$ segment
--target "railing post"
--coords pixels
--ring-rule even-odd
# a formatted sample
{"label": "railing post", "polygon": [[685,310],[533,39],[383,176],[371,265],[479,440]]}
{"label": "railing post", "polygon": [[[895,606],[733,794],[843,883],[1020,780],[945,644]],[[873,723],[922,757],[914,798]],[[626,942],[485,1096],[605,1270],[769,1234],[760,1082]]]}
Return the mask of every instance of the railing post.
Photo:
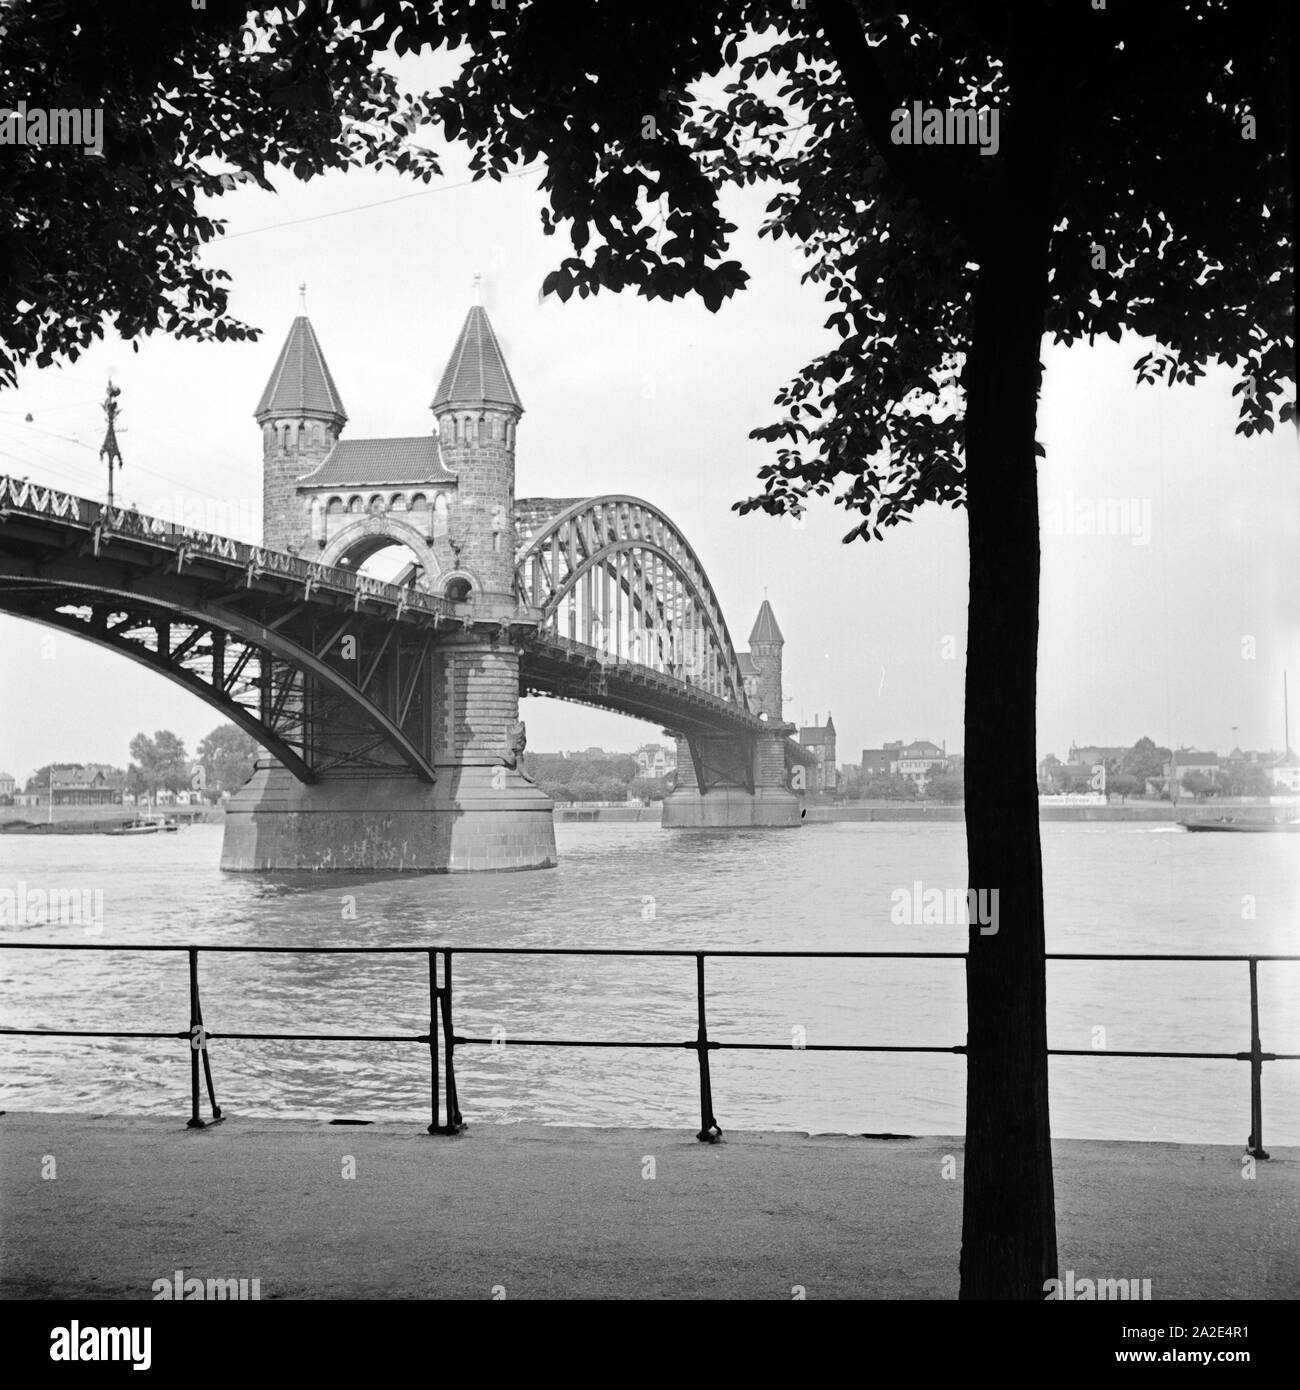
{"label": "railing post", "polygon": [[443,1033],[445,1052],[445,1079],[447,1122],[443,1132],[450,1134],[460,1133],[464,1127],[459,1107],[454,1068],[454,1049],[456,1041],[453,1025],[452,1000],[452,978],[453,954],[449,949],[443,952],[444,962],[444,983],[441,996]]}
{"label": "railing post", "polygon": [[[452,951],[443,951],[443,985],[437,986],[437,952],[432,950],[428,952],[430,993],[430,1025],[429,1034],[432,1104],[432,1123],[427,1127],[430,1134],[459,1134],[464,1127],[458,1105],[454,1069],[454,1051],[455,1041],[452,1016]],[[441,1024],[445,1063],[446,1124],[439,1123],[438,1029]]]}
{"label": "railing post", "polygon": [[198,981],[198,949],[190,946],[187,950],[188,957],[190,994],[190,1027],[188,1037],[191,1056],[191,1116],[187,1124],[187,1128],[202,1128],[206,1125],[199,1117],[199,1064],[201,1053],[204,1074],[214,1122],[222,1119],[222,1112],[216,1102],[207,1045],[207,1039],[203,1024]]}
{"label": "railing post", "polygon": [[713,1114],[713,1108],[708,1054],[710,1046],[707,1035],[705,1004],[705,978],[704,953],[699,951],[696,955],[697,994],[697,1039],[695,1045],[699,1062],[700,1078],[701,1130],[696,1136],[701,1142],[716,1143],[721,1137],[721,1131]]}
{"label": "railing post", "polygon": [[1257,958],[1251,956],[1248,961],[1249,969],[1251,1021],[1251,1131],[1248,1141],[1248,1151],[1255,1159],[1268,1160],[1269,1154],[1263,1149],[1262,1134],[1262,1064],[1263,1058],[1259,1028]]}
{"label": "railing post", "polygon": [[436,952],[430,949],[427,953],[428,963],[430,1011],[428,1036],[431,1076],[431,1122],[427,1130],[430,1135],[439,1132],[439,1110],[440,1106],[439,1085],[438,1034],[440,991],[437,984],[437,973]]}

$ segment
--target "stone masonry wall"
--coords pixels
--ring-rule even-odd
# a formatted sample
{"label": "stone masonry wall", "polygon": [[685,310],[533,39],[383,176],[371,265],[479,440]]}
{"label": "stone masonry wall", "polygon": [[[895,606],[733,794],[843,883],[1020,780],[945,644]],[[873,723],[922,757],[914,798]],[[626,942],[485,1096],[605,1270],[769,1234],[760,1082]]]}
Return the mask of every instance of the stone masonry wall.
{"label": "stone masonry wall", "polygon": [[[318,550],[310,535],[310,515],[306,500],[297,492],[297,480],[317,466],[333,446],[336,436],[330,425],[325,426],[323,445],[290,443],[287,449],[282,447],[280,425],[287,422],[283,419],[273,419],[264,431],[263,468],[263,546],[314,559]],[[298,426],[308,422],[296,419],[288,422],[292,425],[291,439],[298,439]]]}
{"label": "stone masonry wall", "polygon": [[782,647],[772,643],[755,643],[751,649],[750,654],[757,678],[757,713],[766,714],[771,721],[782,721],[783,692],[782,687]]}
{"label": "stone masonry wall", "polygon": [[519,654],[508,647],[470,638],[452,640],[440,649],[438,657],[438,697],[435,710],[434,744],[437,762],[461,764],[468,762],[496,764],[509,749],[519,707]]}
{"label": "stone masonry wall", "polygon": [[[449,534],[462,543],[459,565],[479,578],[485,596],[508,597],[513,594],[514,558],[515,551],[514,500],[515,461],[513,441],[514,412],[477,409],[473,411],[450,408],[438,414],[441,453],[446,467],[457,475],[458,483],[450,503]],[[463,438],[467,423],[478,437]]]}

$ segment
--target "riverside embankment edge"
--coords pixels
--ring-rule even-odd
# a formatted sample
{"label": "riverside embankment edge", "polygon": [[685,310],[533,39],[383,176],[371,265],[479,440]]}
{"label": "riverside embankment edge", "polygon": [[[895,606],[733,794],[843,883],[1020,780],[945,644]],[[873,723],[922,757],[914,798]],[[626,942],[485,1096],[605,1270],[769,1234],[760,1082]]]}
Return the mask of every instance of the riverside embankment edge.
{"label": "riverside embankment edge", "polygon": [[[258,1278],[261,1299],[791,1299],[952,1299],[957,1292],[962,1193],[962,1141],[935,1136],[887,1138],[766,1132],[729,1132],[721,1145],[700,1144],[690,1131],[475,1124],[458,1137],[429,1136],[414,1122],[335,1126],[325,1121],[231,1117],[203,1131],[155,1118],[11,1112],[0,1116],[0,1297],[7,1299],[153,1299],[156,1280]],[[1083,1278],[1150,1279],[1153,1299],[1294,1299],[1300,1296],[1300,1149],[1278,1149],[1252,1167],[1234,1146],[1062,1139],[1054,1143],[1060,1270]]]}

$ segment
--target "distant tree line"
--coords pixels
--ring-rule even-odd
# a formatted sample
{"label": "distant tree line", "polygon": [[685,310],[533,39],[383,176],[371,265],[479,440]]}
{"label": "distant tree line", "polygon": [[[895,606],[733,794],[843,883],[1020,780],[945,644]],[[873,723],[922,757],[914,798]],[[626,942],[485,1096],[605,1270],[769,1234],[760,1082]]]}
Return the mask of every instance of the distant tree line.
{"label": "distant tree line", "polygon": [[622,754],[566,757],[560,754],[543,754],[528,752],[525,756],[525,771],[556,803],[605,801],[622,802],[630,798],[652,801],[662,799],[672,787],[671,778],[650,778],[641,776],[634,756]]}
{"label": "distant tree line", "polygon": [[[1156,795],[1169,800],[1168,773],[1174,754],[1170,748],[1156,745],[1151,738],[1144,736],[1121,755],[1104,759],[1107,793],[1119,796],[1123,803],[1129,795],[1147,795],[1148,783],[1157,788]],[[1243,797],[1267,797],[1273,789],[1268,767],[1256,760],[1226,758],[1213,773],[1196,770],[1180,774],[1178,780],[1183,790],[1198,800],[1216,796]],[[1039,777],[1039,792],[1084,793],[1092,789],[1090,771],[1069,776]],[[1054,758],[1048,758],[1044,765],[1065,766]]]}
{"label": "distant tree line", "polygon": [[[193,756],[188,753],[183,739],[170,730],[157,730],[152,736],[142,731],[129,741],[130,762],[126,770],[106,765],[95,765],[110,786],[117,786],[137,797],[155,796],[161,791],[176,793],[182,791],[196,792],[205,799],[214,800],[224,791],[232,792],[250,778],[261,747],[247,734],[231,722],[218,726],[200,741]],[[40,792],[59,779],[59,770],[83,765],[65,762],[42,765],[28,779],[24,790],[30,793]]]}
{"label": "distant tree line", "polygon": [[964,785],[962,773],[954,771],[935,771],[926,778],[923,789],[913,778],[899,774],[864,776],[860,766],[849,766],[842,774],[839,794],[850,801],[868,800],[931,801],[950,803],[961,801],[964,795]]}

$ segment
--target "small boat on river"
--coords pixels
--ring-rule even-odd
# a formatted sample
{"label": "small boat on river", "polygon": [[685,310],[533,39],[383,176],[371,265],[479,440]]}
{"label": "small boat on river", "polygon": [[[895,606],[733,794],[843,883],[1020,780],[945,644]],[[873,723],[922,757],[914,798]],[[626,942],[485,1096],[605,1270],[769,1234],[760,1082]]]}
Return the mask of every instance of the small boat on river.
{"label": "small boat on river", "polygon": [[176,832],[179,828],[178,822],[173,818],[145,816],[135,818],[105,832],[110,835],[119,836],[153,834],[163,832]]}
{"label": "small boat on river", "polygon": [[1180,823],[1185,830],[1193,832],[1260,833],[1300,833],[1300,819],[1288,821],[1266,820],[1234,820],[1222,818],[1216,821],[1184,821]]}

